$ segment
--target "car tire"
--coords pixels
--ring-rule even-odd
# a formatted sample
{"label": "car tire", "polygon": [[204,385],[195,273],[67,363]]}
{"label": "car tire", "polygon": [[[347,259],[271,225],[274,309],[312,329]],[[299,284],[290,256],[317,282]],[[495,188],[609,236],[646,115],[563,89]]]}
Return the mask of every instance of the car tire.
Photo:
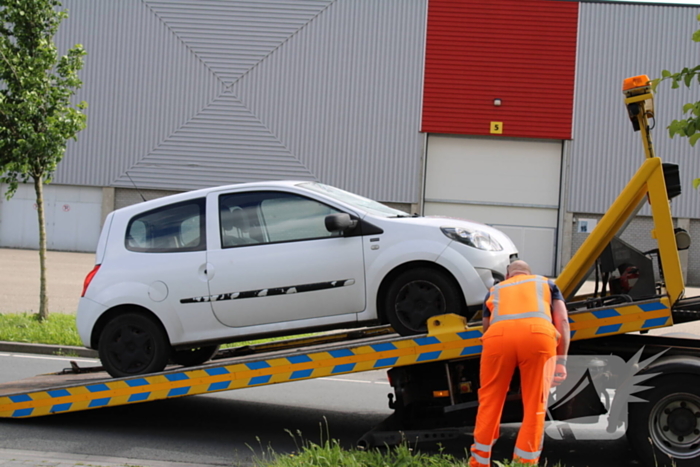
{"label": "car tire", "polygon": [[107,323],[100,336],[98,351],[103,367],[112,377],[123,377],[158,372],[164,369],[170,356],[171,347],[165,332],[160,325],[153,320],[141,314],[135,313],[125,313],[117,316]]}
{"label": "car tire", "polygon": [[629,419],[627,437],[631,447],[638,455],[644,465],[658,467],[684,467],[697,466],[700,462],[700,376],[684,374],[674,374],[659,377],[644,383],[654,388],[634,395],[649,402],[629,403]]}
{"label": "car tire", "polygon": [[447,313],[463,314],[462,308],[461,290],[454,280],[445,273],[434,269],[426,268],[413,268],[400,273],[391,283],[387,291],[384,307],[385,316],[395,331],[402,335],[413,335],[427,332],[427,321],[430,317]]}
{"label": "car tire", "polygon": [[185,366],[185,367],[198,365],[208,361],[218,352],[219,346],[216,345],[180,350],[173,350],[170,357],[170,361],[174,364]]}

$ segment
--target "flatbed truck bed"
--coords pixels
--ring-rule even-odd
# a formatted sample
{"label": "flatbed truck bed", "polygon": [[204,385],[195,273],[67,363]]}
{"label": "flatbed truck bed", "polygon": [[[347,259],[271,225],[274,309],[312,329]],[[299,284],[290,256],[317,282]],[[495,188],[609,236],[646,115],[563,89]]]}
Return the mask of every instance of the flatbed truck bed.
{"label": "flatbed truck bed", "polygon": [[77,368],[54,374],[42,375],[15,382],[0,384],[0,418],[24,418],[128,404],[251,387],[415,364],[430,361],[437,361],[480,355],[480,329],[467,329],[462,318],[453,315],[431,320],[429,334],[410,337],[404,337],[385,333],[388,328],[370,329],[365,332],[371,336],[347,340],[329,343],[327,338],[319,338],[320,344],[304,338],[302,346],[272,350],[276,347],[289,345],[284,343],[247,347],[248,355],[218,359],[206,364],[194,367],[172,367],[163,372],[132,377],[112,378],[106,372]]}
{"label": "flatbed truck bed", "polygon": [[[480,357],[482,332],[480,323],[468,324],[465,319],[456,315],[444,315],[430,320],[428,334],[410,337],[399,336],[386,326],[343,333],[337,333],[221,351],[222,357],[196,367],[170,367],[163,372],[133,377],[113,378],[98,368],[80,368],[76,365],[60,373],[42,375],[14,382],[0,384],[0,418],[25,418],[201,394],[344,374],[448,360]],[[575,312],[570,315],[571,336],[573,341],[669,326],[673,324],[671,308],[665,296],[636,303]]]}

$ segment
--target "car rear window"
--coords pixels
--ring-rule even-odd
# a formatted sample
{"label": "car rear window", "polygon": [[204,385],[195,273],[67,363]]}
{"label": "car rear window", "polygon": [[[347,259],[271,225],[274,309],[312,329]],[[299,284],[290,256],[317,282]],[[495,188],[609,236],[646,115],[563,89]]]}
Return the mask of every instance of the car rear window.
{"label": "car rear window", "polygon": [[130,220],[126,230],[125,247],[130,251],[154,253],[198,251],[206,249],[205,222],[205,198],[200,198],[157,208],[135,216]]}

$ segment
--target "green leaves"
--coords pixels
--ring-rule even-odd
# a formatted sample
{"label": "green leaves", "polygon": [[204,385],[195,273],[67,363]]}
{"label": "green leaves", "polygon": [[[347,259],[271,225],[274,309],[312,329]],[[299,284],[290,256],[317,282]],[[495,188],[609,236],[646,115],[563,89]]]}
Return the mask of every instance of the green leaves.
{"label": "green leaves", "polygon": [[67,17],[58,0],[0,0],[0,149],[0,182],[8,183],[9,189],[6,194],[8,198],[13,195],[19,181],[34,179],[49,180],[63,156],[68,139],[77,139],[77,133],[86,127],[86,116],[82,111],[88,106],[83,102],[76,104],[72,102],[75,91],[83,85],[77,73],[82,69],[85,51],[81,44],[74,45],[64,56],[59,57],[53,39],[62,20]]}
{"label": "green leaves", "polygon": [[694,147],[700,137],[700,134],[693,134],[689,139],[689,141],[690,145]]}

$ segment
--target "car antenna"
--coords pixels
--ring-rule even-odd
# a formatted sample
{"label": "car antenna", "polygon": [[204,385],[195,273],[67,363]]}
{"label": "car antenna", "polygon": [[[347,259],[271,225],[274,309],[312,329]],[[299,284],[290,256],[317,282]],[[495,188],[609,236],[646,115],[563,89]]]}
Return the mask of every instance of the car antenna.
{"label": "car antenna", "polygon": [[128,171],[125,172],[125,173],[133,185],[144,202],[147,201],[133,180],[128,173]]}

